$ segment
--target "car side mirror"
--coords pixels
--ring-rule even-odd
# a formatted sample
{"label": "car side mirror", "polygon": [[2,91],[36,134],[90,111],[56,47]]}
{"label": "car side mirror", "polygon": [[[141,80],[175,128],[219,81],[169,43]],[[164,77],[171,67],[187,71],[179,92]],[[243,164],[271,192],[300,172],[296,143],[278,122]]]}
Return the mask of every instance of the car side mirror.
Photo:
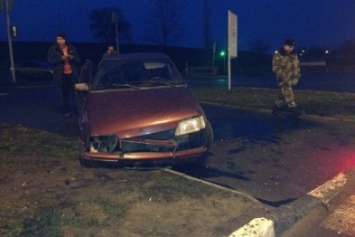
{"label": "car side mirror", "polygon": [[87,83],[78,83],[76,84],[75,85],[75,90],[80,91],[89,91],[89,87]]}

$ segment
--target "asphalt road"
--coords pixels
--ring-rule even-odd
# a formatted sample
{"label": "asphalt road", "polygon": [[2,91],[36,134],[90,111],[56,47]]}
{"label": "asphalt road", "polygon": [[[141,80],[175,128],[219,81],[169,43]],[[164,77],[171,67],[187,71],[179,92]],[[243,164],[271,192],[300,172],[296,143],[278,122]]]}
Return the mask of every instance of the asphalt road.
{"label": "asphalt road", "polygon": [[[58,134],[66,137],[70,137],[74,138],[78,136],[78,130],[76,123],[77,121],[75,116],[64,118],[63,115],[61,97],[59,88],[54,86],[40,87],[37,86],[33,87],[27,87],[12,89],[0,90],[0,122],[2,123],[17,124]],[[75,107],[71,109],[75,112]]]}
{"label": "asphalt road", "polygon": [[214,130],[215,143],[211,151],[205,168],[182,169],[181,171],[196,177],[244,192],[267,204],[274,206],[281,206],[305,195],[316,187],[321,185],[341,172],[355,166],[355,124],[330,120],[309,118],[301,116],[299,125],[295,128],[290,121],[284,119],[279,126],[275,126],[271,113],[264,113],[241,110],[236,108],[211,105],[203,105]]}
{"label": "asphalt road", "polygon": [[[291,204],[340,173],[355,167],[355,124],[350,122],[302,117],[298,127],[294,127],[287,119],[280,122],[279,126],[275,127],[270,113],[243,110],[231,107],[202,104],[214,130],[215,142],[209,154],[205,167],[197,167],[179,170],[186,174],[242,192],[253,197],[266,204],[276,207],[281,207],[287,204]],[[78,135],[75,116],[68,118],[63,118],[59,89],[55,87],[37,88],[39,87],[0,91],[0,123],[22,124],[24,126],[43,130],[74,138]]]}

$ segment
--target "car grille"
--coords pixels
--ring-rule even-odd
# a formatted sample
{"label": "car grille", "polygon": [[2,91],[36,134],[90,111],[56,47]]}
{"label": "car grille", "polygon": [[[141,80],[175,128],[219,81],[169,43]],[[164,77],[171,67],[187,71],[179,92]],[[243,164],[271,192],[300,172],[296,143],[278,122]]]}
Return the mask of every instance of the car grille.
{"label": "car grille", "polygon": [[123,139],[119,141],[120,150],[124,153],[137,152],[174,152],[186,150],[196,148],[202,146],[203,142],[202,135],[202,131],[198,132],[184,135],[180,136],[175,136],[175,129],[171,129],[166,131],[155,133],[133,138],[127,139]]}

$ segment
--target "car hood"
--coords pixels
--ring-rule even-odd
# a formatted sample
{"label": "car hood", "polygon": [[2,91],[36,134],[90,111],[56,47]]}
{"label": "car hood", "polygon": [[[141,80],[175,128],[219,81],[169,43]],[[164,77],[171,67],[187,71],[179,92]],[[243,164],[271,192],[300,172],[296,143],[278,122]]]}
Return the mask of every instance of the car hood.
{"label": "car hood", "polygon": [[194,96],[186,86],[181,86],[177,87],[155,88],[130,89],[105,91],[93,91],[89,94],[87,108],[87,117],[91,132],[91,135],[96,135],[115,134],[120,138],[129,138],[162,131],[169,129],[175,128],[181,120],[202,115],[203,112]]}

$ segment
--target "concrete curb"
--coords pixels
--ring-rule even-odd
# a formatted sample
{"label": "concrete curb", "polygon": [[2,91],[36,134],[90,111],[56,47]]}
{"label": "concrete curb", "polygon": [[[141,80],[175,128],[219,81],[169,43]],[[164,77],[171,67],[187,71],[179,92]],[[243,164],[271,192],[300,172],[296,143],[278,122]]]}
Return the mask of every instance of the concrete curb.
{"label": "concrete curb", "polygon": [[322,206],[326,206],[332,198],[342,191],[348,180],[348,176],[353,175],[354,170],[343,173],[341,173],[317,188],[308,193],[308,195],[293,202],[292,204],[281,207],[277,209],[272,213],[266,217],[257,218],[230,234],[229,237],[240,237],[244,236],[253,237],[273,237],[280,236],[287,230],[292,227],[295,223],[301,219],[313,209]]}
{"label": "concrete curb", "polygon": [[[325,208],[331,199],[341,192],[344,187],[347,183],[348,175],[355,175],[355,170],[354,170],[343,173],[341,173],[336,176],[322,185],[311,191],[304,197],[300,198],[288,205],[286,205],[276,209],[271,213],[264,217],[256,218],[229,235],[229,237],[275,237],[280,236],[297,222],[307,215],[310,211],[316,208]],[[162,169],[166,172],[183,177],[187,179],[195,181],[224,190],[235,193],[244,197],[255,203],[260,203],[258,200],[251,196],[242,192],[223,187],[207,181],[201,180],[179,172],[168,169]]]}

